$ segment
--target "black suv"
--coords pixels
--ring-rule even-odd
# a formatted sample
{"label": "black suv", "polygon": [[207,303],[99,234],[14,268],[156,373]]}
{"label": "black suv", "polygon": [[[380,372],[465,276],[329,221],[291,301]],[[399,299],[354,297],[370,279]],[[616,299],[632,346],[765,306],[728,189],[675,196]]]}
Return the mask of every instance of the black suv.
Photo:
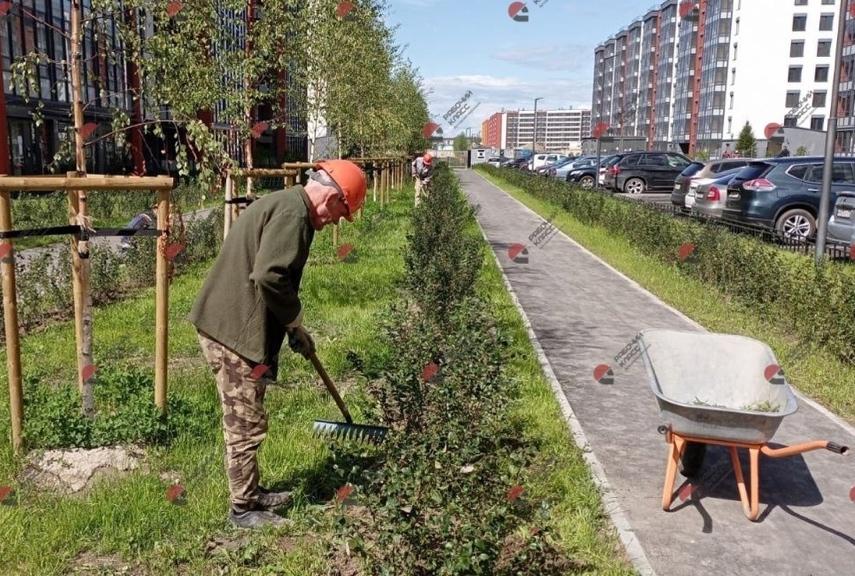
{"label": "black suv", "polygon": [[[812,238],[816,232],[823,173],[824,158],[820,157],[785,157],[751,161],[747,166],[738,172],[728,186],[726,203],[722,216],[727,220],[773,228],[780,234],[789,238]],[[837,157],[833,160],[832,185],[830,207],[834,205],[838,192],[855,190],[855,158]]]}
{"label": "black suv", "polygon": [[620,161],[606,169],[604,183],[605,187],[620,192],[624,192],[632,194],[640,194],[646,191],[659,190],[673,190],[675,179],[685,168],[691,164],[691,160],[682,154],[670,152],[641,152],[626,154]]}

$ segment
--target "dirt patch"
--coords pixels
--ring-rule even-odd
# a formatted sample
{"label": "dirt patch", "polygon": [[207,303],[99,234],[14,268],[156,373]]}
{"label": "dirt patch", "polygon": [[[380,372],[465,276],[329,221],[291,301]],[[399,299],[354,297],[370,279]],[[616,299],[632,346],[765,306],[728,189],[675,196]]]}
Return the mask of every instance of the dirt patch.
{"label": "dirt patch", "polygon": [[126,562],[116,555],[109,555],[99,556],[91,552],[83,552],[76,557],[71,568],[71,574],[78,575],[99,575],[97,576],[112,575],[145,576],[145,571],[140,567],[132,563]]}
{"label": "dirt patch", "polygon": [[235,552],[245,547],[251,542],[251,538],[249,534],[229,536],[218,536],[213,538],[206,543],[204,549],[205,557],[211,557],[220,554],[226,554]]}
{"label": "dirt patch", "polygon": [[330,560],[330,574],[333,576],[362,576],[362,562],[346,547],[340,547],[335,552]]}
{"label": "dirt patch", "polygon": [[144,459],[145,453],[141,448],[133,446],[127,447],[118,446],[89,449],[52,450],[29,454],[22,475],[22,481],[30,482],[38,489],[50,492],[67,495],[85,492],[97,482],[109,478],[120,478],[128,475],[133,471],[145,468]]}

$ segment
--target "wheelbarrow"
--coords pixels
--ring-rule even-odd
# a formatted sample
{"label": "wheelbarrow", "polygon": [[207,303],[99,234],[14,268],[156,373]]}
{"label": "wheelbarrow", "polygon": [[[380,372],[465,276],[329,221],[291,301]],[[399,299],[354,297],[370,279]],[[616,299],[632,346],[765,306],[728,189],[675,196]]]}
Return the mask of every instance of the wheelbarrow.
{"label": "wheelbarrow", "polygon": [[[775,459],[824,448],[840,455],[848,453],[848,448],[822,439],[779,448],[771,448],[766,444],[774,435],[784,418],[798,410],[796,399],[772,351],[766,344],[751,338],[734,335],[653,329],[641,331],[639,340],[642,358],[664,422],[659,431],[664,434],[669,447],[662,499],[662,509],[668,512],[673,501],[673,493],[678,465],[687,452],[687,447],[704,449],[706,445],[719,445],[728,448],[739,494],[745,515],[754,522],[759,516],[759,490],[760,454]],[[739,449],[748,449],[750,486],[746,485],[739,457]]]}

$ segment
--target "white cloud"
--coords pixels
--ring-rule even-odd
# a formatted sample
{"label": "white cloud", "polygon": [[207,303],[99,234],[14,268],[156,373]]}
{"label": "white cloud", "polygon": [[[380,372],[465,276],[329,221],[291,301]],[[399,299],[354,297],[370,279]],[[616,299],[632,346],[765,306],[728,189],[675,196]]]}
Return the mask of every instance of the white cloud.
{"label": "white cloud", "polygon": [[[447,133],[456,133],[468,127],[476,131],[480,129],[481,122],[494,113],[506,109],[533,109],[534,97],[544,97],[537,105],[541,109],[565,107],[588,108],[591,104],[591,82],[558,77],[533,81],[507,76],[471,75],[430,77],[425,79],[425,85],[428,91],[427,97],[433,121],[440,123]],[[442,117],[467,91],[471,91],[470,106],[480,103],[471,115],[456,129],[452,129]]]}

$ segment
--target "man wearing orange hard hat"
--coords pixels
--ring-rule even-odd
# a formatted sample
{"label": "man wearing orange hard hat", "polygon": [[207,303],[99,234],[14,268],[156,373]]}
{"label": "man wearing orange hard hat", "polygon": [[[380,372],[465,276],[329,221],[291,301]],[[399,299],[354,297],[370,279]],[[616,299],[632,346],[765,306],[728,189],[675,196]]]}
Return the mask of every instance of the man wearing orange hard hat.
{"label": "man wearing orange hard hat", "polygon": [[231,229],[191,311],[190,320],[197,329],[202,350],[216,378],[223,414],[227,474],[230,494],[229,520],[238,527],[251,528],[283,524],[285,520],[271,511],[290,502],[289,492],[271,492],[260,486],[257,452],[267,433],[267,417],[263,402],[267,384],[276,380],[279,354],[286,335],[292,350],[305,356],[314,351],[314,342],[303,324],[303,308],[299,296],[300,283],[315,232],[344,218],[351,220],[364,203],[367,179],[358,165],[346,160],[326,160],[317,163],[306,184],[268,194],[249,205]]}
{"label": "man wearing orange hard hat", "polygon": [[422,194],[429,185],[433,174],[433,157],[429,152],[425,152],[421,157],[417,157],[411,164],[411,174],[415,181],[415,205],[418,206],[420,202]]}

